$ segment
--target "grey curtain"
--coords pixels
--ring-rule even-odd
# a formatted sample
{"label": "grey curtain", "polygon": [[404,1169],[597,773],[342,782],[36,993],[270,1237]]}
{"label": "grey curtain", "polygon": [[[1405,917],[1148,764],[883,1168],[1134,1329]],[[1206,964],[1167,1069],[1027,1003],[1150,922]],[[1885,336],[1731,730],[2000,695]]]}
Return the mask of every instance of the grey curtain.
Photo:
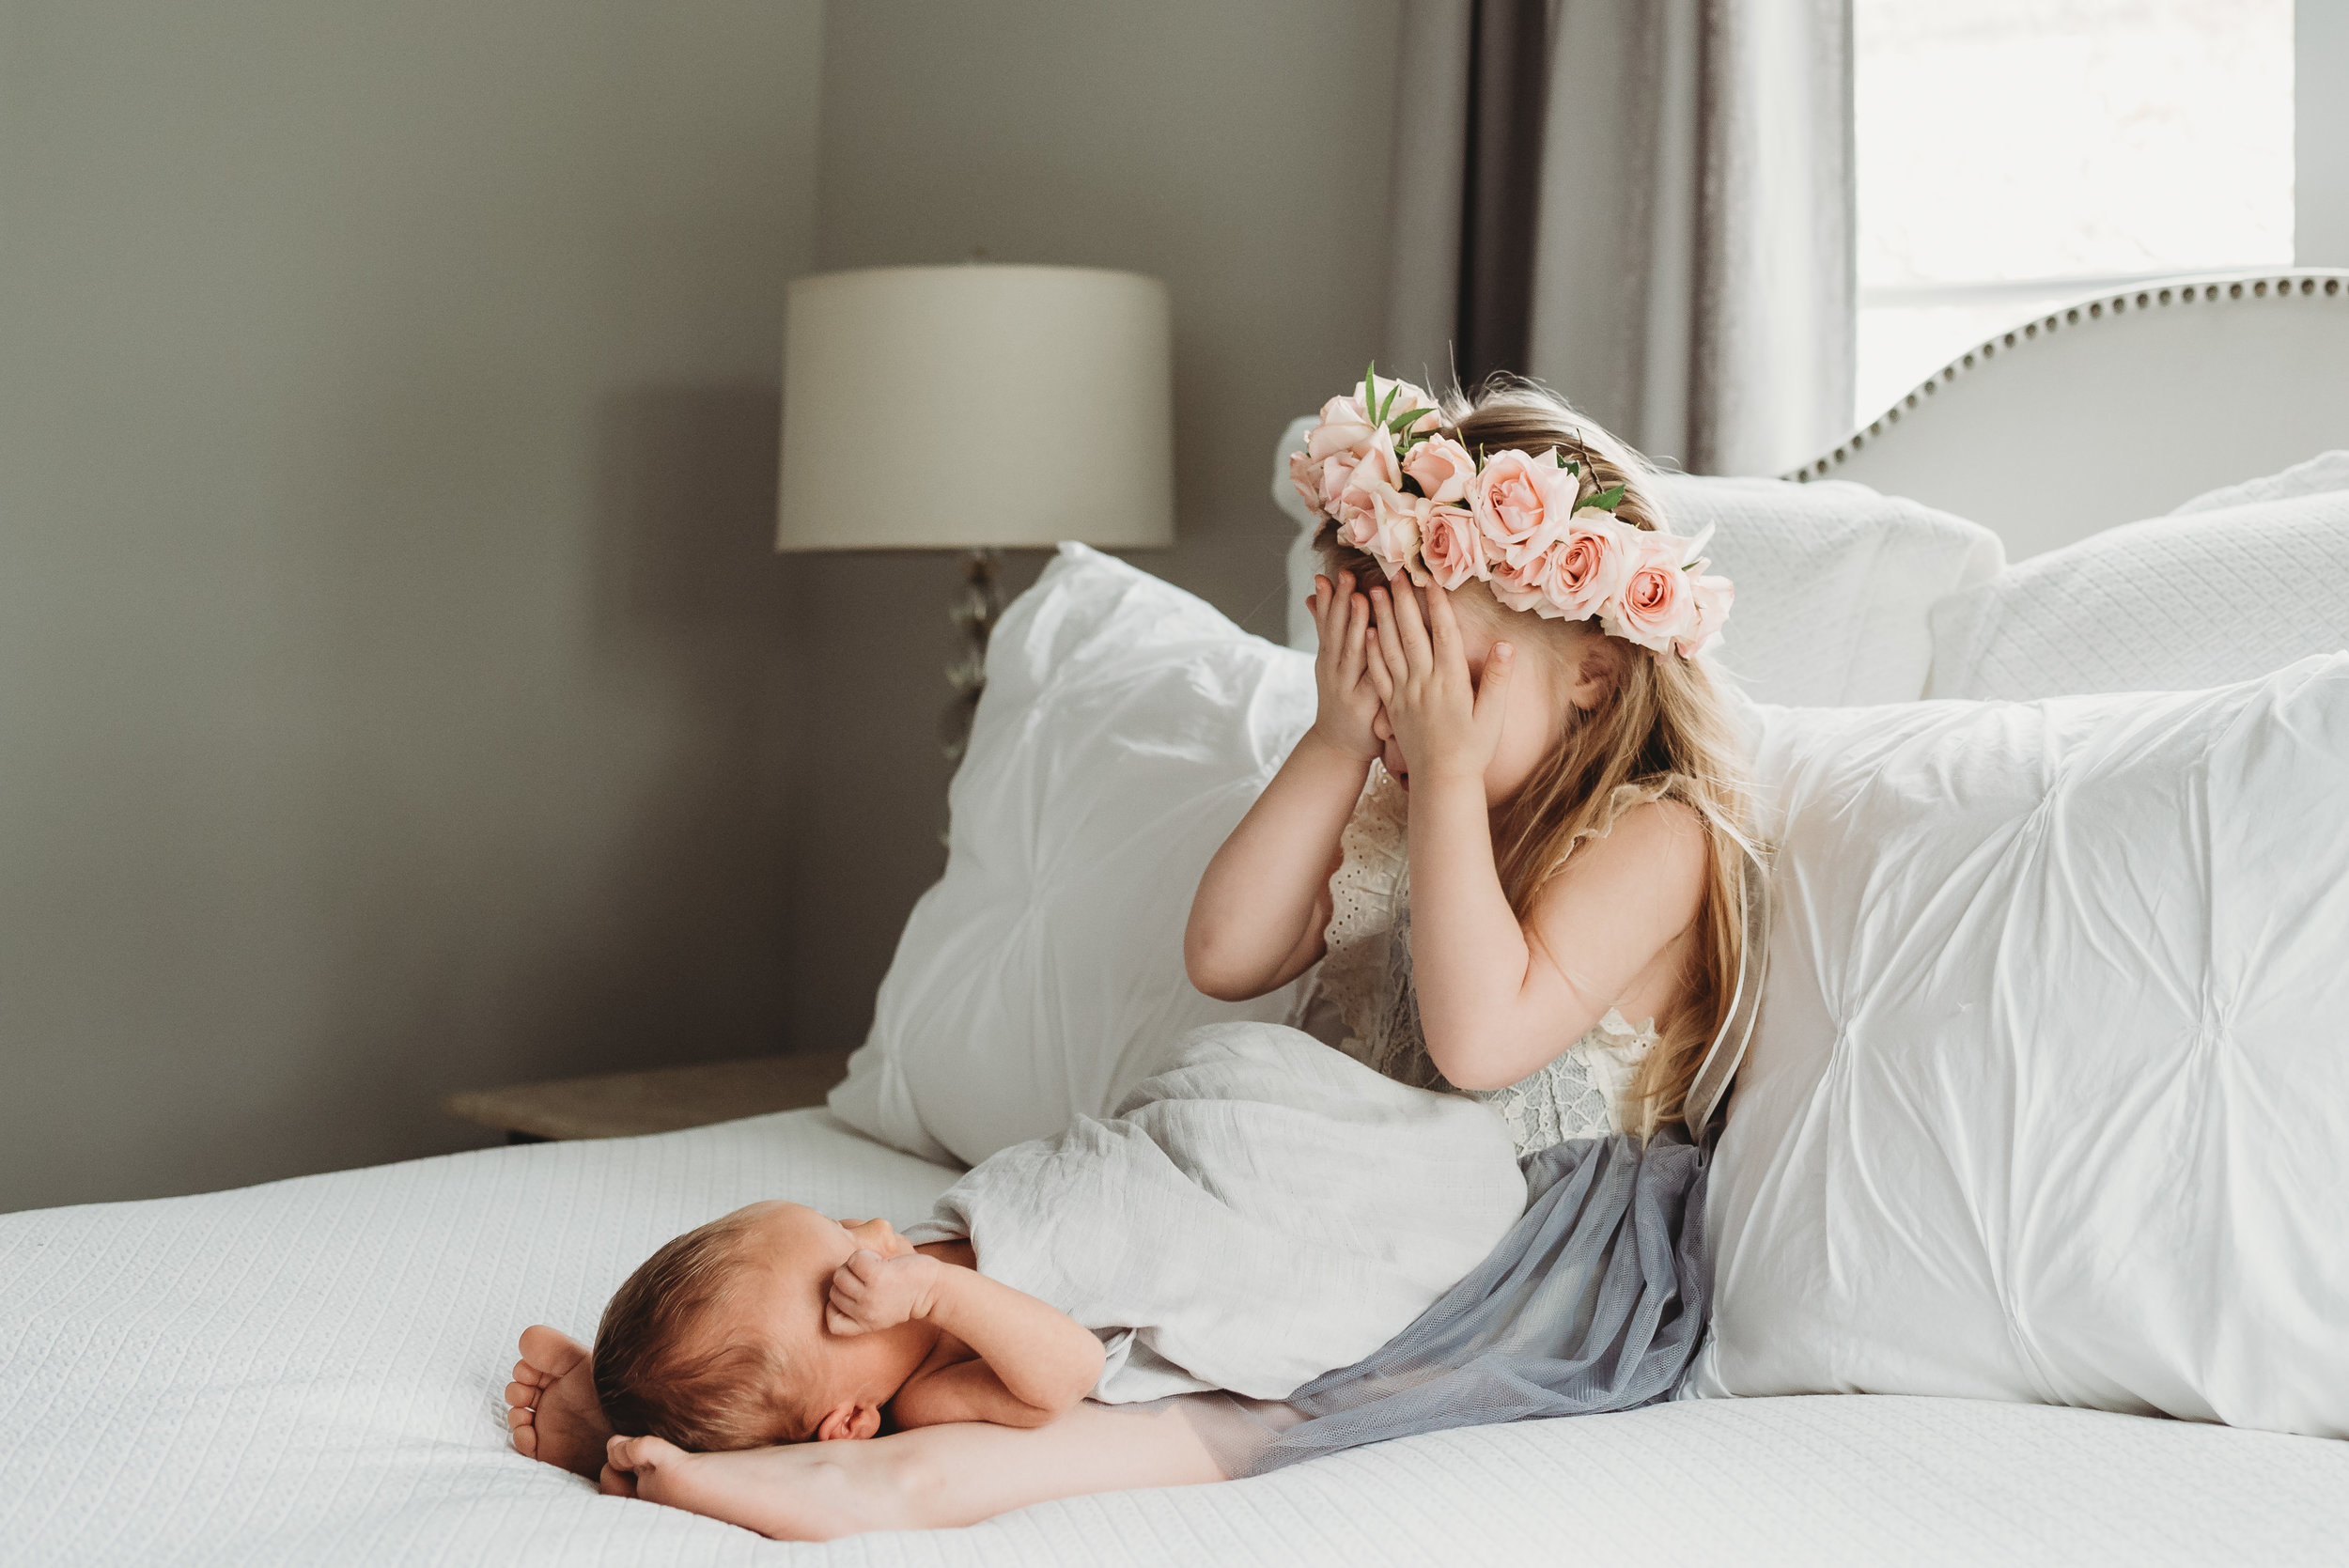
{"label": "grey curtain", "polygon": [[1541,378],[1641,448],[1700,473],[1767,474],[1806,461],[1847,432],[1853,393],[1856,287],[1850,0],[1406,0],[1399,58],[1389,304],[1381,363],[1470,384],[1499,368]]}

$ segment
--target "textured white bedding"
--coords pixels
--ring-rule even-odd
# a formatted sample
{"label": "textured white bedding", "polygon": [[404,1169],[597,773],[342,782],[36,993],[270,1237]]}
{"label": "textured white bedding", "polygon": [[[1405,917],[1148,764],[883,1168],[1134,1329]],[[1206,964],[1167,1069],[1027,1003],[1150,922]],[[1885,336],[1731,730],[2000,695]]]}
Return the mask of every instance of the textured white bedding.
{"label": "textured white bedding", "polygon": [[519,1327],[539,1318],[586,1331],[609,1291],[659,1239],[752,1197],[792,1196],[836,1214],[919,1219],[953,1174],[862,1139],[816,1110],[642,1140],[501,1149],[201,1197],[0,1216],[0,1562],[18,1563],[424,1564],[840,1562],[906,1564],[1657,1561],[1833,1563],[2333,1563],[2349,1473],[2349,1444],[2031,1405],[1890,1398],[1825,1398],[1684,1403],[1621,1416],[1428,1436],[1235,1484],[1047,1504],[971,1530],[791,1547],[646,1503],[596,1498],[586,1483],[508,1452],[498,1400]]}

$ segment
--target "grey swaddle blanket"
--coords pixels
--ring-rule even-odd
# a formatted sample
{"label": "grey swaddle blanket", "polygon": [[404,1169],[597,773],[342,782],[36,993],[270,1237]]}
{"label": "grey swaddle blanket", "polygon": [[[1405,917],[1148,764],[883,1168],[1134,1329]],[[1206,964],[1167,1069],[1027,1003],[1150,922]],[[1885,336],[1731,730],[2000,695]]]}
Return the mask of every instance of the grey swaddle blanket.
{"label": "grey swaddle blanket", "polygon": [[932,1219],[906,1232],[914,1242],[969,1236],[982,1272],[1058,1307],[1103,1336],[1110,1358],[1095,1397],[1119,1404],[1214,1388],[1272,1400],[1382,1347],[1492,1253],[1525,1212],[1526,1184],[1500,1115],[1478,1102],[1393,1081],[1296,1030],[1267,1023],[1210,1025],[1185,1037],[1174,1066],[1138,1086],[1106,1121],[1082,1117],[1058,1137],[1013,1146],[982,1162],[941,1195]]}

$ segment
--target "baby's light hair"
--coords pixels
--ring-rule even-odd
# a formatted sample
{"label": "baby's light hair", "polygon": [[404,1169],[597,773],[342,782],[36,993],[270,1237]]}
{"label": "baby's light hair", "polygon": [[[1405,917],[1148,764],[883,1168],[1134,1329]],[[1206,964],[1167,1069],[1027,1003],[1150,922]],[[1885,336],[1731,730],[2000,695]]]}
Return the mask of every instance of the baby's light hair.
{"label": "baby's light hair", "polygon": [[593,1350],[594,1382],[600,1405],[614,1430],[626,1436],[655,1435],[691,1452],[712,1452],[768,1446],[791,1439],[792,1414],[778,1397],[788,1372],[772,1347],[749,1340],[693,1349],[693,1340],[740,1274],[739,1247],[751,1220],[738,1212],[671,1239],[636,1269],[607,1304]]}
{"label": "baby's light hair", "polygon": [[[1565,705],[1560,737],[1522,786],[1494,813],[1494,850],[1501,886],[1520,922],[1580,841],[1606,833],[1629,805],[1652,800],[1679,800],[1700,817],[1708,840],[1705,889],[1682,1006],[1656,1021],[1661,1038],[1634,1080],[1642,1135],[1679,1115],[1708,1047],[1733,1006],[1745,939],[1744,915],[1757,846],[1748,834],[1752,815],[1737,723],[1708,660],[1659,655],[1599,631],[1595,622],[1548,619],[1504,607],[1473,581],[1454,595],[1458,605],[1525,652],[1558,662],[1603,660],[1609,692],[1592,711]],[[1652,480],[1655,471],[1636,450],[1536,382],[1497,375],[1472,399],[1455,388],[1439,401],[1442,429],[1472,453],[1515,449],[1583,462],[1600,487],[1623,486],[1615,520],[1641,530],[1661,530],[1667,522]],[[1332,578],[1342,567],[1366,586],[1385,580],[1373,557],[1340,543],[1337,521],[1326,518],[1315,539]]]}

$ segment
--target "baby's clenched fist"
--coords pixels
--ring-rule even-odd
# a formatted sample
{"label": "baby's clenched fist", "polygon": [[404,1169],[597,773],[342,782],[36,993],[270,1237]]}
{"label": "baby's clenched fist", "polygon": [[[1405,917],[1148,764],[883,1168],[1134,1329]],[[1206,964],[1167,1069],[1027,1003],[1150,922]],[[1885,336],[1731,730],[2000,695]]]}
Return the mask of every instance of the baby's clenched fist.
{"label": "baby's clenched fist", "polygon": [[848,1336],[888,1328],[914,1318],[927,1316],[935,1294],[941,1264],[925,1254],[910,1253],[886,1259],[871,1250],[860,1249],[837,1268],[832,1276],[826,1312],[826,1327],[834,1335]]}

